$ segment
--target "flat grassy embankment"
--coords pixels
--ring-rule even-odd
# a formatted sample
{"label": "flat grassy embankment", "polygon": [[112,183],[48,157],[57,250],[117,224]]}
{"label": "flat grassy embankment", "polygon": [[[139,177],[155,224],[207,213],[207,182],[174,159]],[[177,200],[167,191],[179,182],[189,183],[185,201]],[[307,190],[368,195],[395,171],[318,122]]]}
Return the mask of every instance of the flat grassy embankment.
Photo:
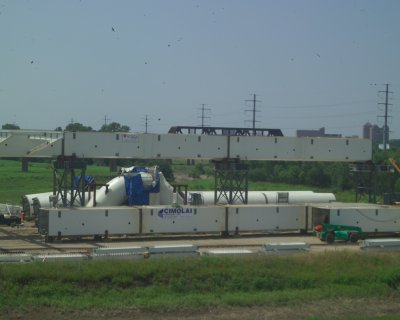
{"label": "flat grassy embankment", "polygon": [[29,166],[29,172],[23,173],[21,170],[21,161],[5,160],[0,160],[0,203],[7,203],[16,205],[20,204],[22,195],[51,191],[53,182],[51,164],[49,163],[31,163]]}
{"label": "flat grassy embankment", "polygon": [[214,307],[241,306],[287,306],[303,303],[328,299],[343,299],[400,298],[400,255],[388,253],[382,254],[344,252],[339,252],[285,256],[221,257],[203,257],[179,259],[170,258],[133,261],[93,261],[66,263],[38,263],[11,265],[0,265],[0,312],[5,312],[17,307],[22,309],[48,307],[64,310],[86,310],[90,309],[119,310],[127,308],[159,312],[175,310],[196,310]]}
{"label": "flat grassy embankment", "polygon": [[[33,194],[52,191],[53,187],[53,171],[51,162],[42,163],[30,162],[28,172],[22,172],[21,167],[21,162],[12,160],[0,160],[0,203],[6,203],[15,205],[19,205],[21,202],[21,196],[29,194]],[[100,166],[92,165],[87,167],[86,175],[88,175],[105,177],[109,175],[109,168],[105,166]],[[106,181],[98,181],[102,183]]]}

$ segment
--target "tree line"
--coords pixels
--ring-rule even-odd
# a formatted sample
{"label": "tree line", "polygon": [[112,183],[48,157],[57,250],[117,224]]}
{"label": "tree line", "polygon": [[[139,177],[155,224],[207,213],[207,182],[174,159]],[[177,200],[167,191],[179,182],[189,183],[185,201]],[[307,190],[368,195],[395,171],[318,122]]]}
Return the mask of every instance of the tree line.
{"label": "tree line", "polygon": [[392,146],[390,150],[383,151],[374,145],[371,162],[365,163],[320,162],[277,162],[265,161],[249,162],[250,169],[249,174],[249,179],[253,181],[266,181],[293,184],[301,184],[324,188],[330,188],[337,191],[353,190],[358,187],[373,188],[377,194],[392,192],[400,192],[400,173],[393,168],[388,159],[393,158],[400,163],[400,148],[396,146]]}
{"label": "tree line", "polygon": [[[60,126],[56,128],[55,127],[55,131],[66,131],[77,132],[82,131],[86,132],[91,131],[96,131],[95,129],[94,129],[90,126],[83,125],[82,123],[76,122],[72,122],[74,123],[69,123],[64,129]],[[98,131],[101,132],[128,132],[130,131],[130,127],[126,125],[121,125],[120,123],[116,122],[112,122],[108,124],[103,124],[99,130]],[[20,130],[20,129],[19,125],[7,123],[2,125],[2,129],[5,130]]]}
{"label": "tree line", "polygon": [[[338,162],[300,162],[278,161],[246,161],[249,167],[248,175],[249,181],[256,182],[263,182],[284,183],[292,185],[306,185],[317,188],[329,188],[334,192],[352,190],[358,188],[363,189],[373,188],[376,194],[380,194],[394,192],[400,192],[400,173],[395,171],[388,161],[389,157],[396,159],[400,164],[400,147],[393,146],[390,150],[385,151],[381,150],[376,147],[373,148],[373,158],[371,162],[358,164]],[[209,176],[213,176],[213,169],[206,163],[202,162],[198,162],[190,169],[190,175],[194,178],[199,178],[203,175]]]}

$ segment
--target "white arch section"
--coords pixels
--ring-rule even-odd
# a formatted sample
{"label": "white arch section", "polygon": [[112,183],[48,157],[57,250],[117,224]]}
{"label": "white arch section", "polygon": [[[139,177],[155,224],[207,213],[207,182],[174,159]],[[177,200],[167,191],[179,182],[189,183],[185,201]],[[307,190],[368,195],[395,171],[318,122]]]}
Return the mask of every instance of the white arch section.
{"label": "white arch section", "polygon": [[177,134],[81,132],[32,131],[16,130],[0,130],[0,157],[55,157],[62,154],[69,156],[75,155],[80,158],[106,158],[125,159],[129,158],[146,159],[211,159],[234,158],[246,160],[313,161],[361,162],[371,160],[372,156],[372,140],[355,138],[311,138],[255,136],[233,136],[211,135]]}

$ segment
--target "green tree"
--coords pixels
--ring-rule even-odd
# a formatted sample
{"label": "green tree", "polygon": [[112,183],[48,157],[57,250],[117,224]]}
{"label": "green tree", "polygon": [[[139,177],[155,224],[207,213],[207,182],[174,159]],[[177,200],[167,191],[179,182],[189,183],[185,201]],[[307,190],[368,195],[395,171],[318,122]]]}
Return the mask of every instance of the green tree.
{"label": "green tree", "polygon": [[345,163],[330,163],[326,165],[325,173],[326,172],[331,178],[331,185],[339,190],[346,190],[353,189],[355,184],[354,177],[351,173],[349,164]]}
{"label": "green tree", "polygon": [[3,125],[2,124],[2,129],[7,130],[20,130],[20,127],[18,125],[14,124],[7,123]]}
{"label": "green tree", "polygon": [[128,132],[130,131],[130,127],[125,125],[122,125],[116,122],[113,122],[107,125],[105,124],[101,127],[99,131],[104,132]]}
{"label": "green tree", "polygon": [[77,123],[71,123],[66,126],[65,131],[75,132],[84,131],[95,131],[89,126],[84,126],[83,124],[79,123],[75,122]]}
{"label": "green tree", "polygon": [[173,170],[171,165],[173,161],[169,160],[157,160],[157,163],[161,172],[162,172],[164,176],[168,182],[173,182],[175,179]]}
{"label": "green tree", "polygon": [[249,171],[249,178],[251,181],[260,182],[258,181],[263,182],[268,181],[268,173],[266,169],[262,167],[257,167],[259,168],[254,168]]}
{"label": "green tree", "polygon": [[307,163],[307,169],[305,172],[305,184],[312,186],[323,187],[327,187],[331,186],[331,177],[325,172],[323,164],[317,162]]}
{"label": "green tree", "polygon": [[400,179],[397,179],[394,186],[394,191],[396,192],[400,192]]}

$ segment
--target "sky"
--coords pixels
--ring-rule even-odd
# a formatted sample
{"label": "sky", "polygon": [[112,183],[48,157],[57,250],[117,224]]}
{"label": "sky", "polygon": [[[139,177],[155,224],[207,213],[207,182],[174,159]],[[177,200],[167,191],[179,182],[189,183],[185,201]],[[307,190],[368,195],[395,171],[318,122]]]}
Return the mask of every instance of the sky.
{"label": "sky", "polygon": [[400,0],[390,0],[141,0],[0,0],[0,124],[13,123],[24,129],[54,130],[75,121],[98,130],[105,123],[116,122],[130,127],[132,132],[143,132],[147,132],[167,133],[171,126],[196,126],[202,124],[201,109],[204,105],[204,124],[209,126],[230,127],[251,127],[253,103],[249,101],[256,95],[256,126],[260,128],[279,128],[287,136],[295,136],[297,129],[318,129],[324,126],[327,133],[337,133],[346,136],[362,136],[362,126],[367,122],[383,125],[386,84],[389,84],[389,115],[390,139],[400,138],[400,18]]}

